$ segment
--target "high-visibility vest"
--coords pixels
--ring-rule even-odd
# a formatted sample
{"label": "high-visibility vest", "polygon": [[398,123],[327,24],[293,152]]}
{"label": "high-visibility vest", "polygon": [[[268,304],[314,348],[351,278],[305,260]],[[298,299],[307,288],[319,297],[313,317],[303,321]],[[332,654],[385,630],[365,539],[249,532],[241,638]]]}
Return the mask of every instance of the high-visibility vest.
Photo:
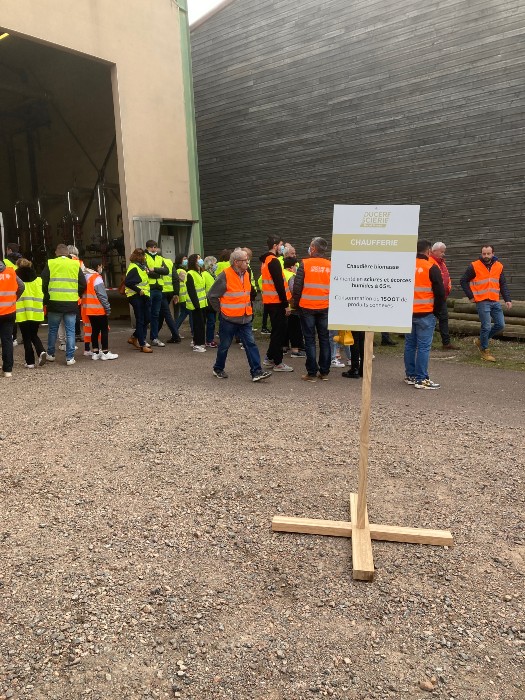
{"label": "high-visibility vest", "polygon": [[[143,291],[146,296],[150,296],[150,291],[149,278],[146,270],[143,269],[134,263],[130,263],[126,272],[126,277],[131,269],[137,269],[141,281],[136,286]],[[136,295],[136,292],[130,288],[126,287],[125,288],[126,297],[130,297]]]}
{"label": "high-visibility vest", "polygon": [[[201,274],[194,270],[189,270],[188,275],[193,279],[195,290],[198,300],[200,308],[204,308],[207,304],[207,300],[205,286],[205,282]],[[194,310],[195,308],[189,296],[186,305],[187,309]]]}
{"label": "high-visibility vest", "polygon": [[227,317],[241,317],[245,315],[251,316],[253,313],[250,296],[251,292],[251,282],[249,276],[246,271],[241,278],[233,268],[230,267],[224,270],[226,278],[226,290],[223,296],[219,298],[220,303],[221,313]]}
{"label": "high-visibility vest", "polygon": [[82,317],[87,316],[106,315],[106,311],[98,298],[95,289],[95,284],[103,278],[97,273],[88,274],[87,276],[87,287],[81,299]]}
{"label": "high-visibility vest", "polygon": [[25,282],[25,287],[24,291],[16,303],[16,322],[33,321],[39,322],[44,321],[42,280],[41,277],[37,277],[36,279],[30,282]]}
{"label": "high-visibility vest", "polygon": [[17,266],[8,258],[4,258],[3,261],[6,266],[16,270]]}
{"label": "high-visibility vest", "polygon": [[[269,261],[270,262],[277,257],[270,253],[265,259],[261,267],[261,281],[262,299],[264,304],[281,303],[281,300],[277,292],[270,272],[268,268]],[[287,287],[284,271],[282,268],[285,291]],[[287,299],[291,298],[287,294]]]}
{"label": "high-visibility vest", "polygon": [[[186,280],[187,271],[184,267],[180,267],[176,269],[179,274],[180,285],[179,298],[179,303],[186,303],[188,299],[187,293]],[[181,279],[180,272],[184,272],[184,280]]]}
{"label": "high-visibility vest", "polygon": [[434,296],[429,273],[433,265],[432,261],[421,258],[416,258],[415,265],[415,277],[414,290],[413,313],[431,313],[434,309]]}
{"label": "high-visibility vest", "polygon": [[213,285],[215,281],[215,279],[212,274],[208,271],[207,270],[203,270],[202,275],[205,285],[205,290],[206,294],[207,294]]}
{"label": "high-visibility vest", "polygon": [[174,263],[171,259],[163,258],[164,262],[168,269],[168,274],[163,277],[163,293],[173,293],[174,291],[173,283],[172,274]]}
{"label": "high-visibility vest", "polygon": [[64,257],[58,257],[48,261],[50,276],[48,287],[48,293],[50,301],[63,302],[79,302],[78,287],[79,261]]}
{"label": "high-visibility vest", "polygon": [[11,267],[6,267],[0,274],[0,316],[16,313],[16,295],[18,288],[15,269]]}
{"label": "high-visibility vest", "polygon": [[324,258],[312,258],[303,259],[304,273],[304,280],[302,292],[299,302],[299,308],[316,309],[327,309],[329,305],[330,280],[331,262]]}
{"label": "high-visibility vest", "polygon": [[[290,288],[290,279],[296,275],[296,271],[292,271],[285,269],[283,269],[283,273],[285,277],[286,282],[286,286],[287,298],[291,299],[292,294]],[[290,296],[287,295],[289,294]]]}
{"label": "high-visibility vest", "polygon": [[[158,268],[164,264],[164,259],[159,255],[152,256],[150,253],[146,252],[145,257],[146,267],[152,269]],[[153,286],[157,284],[161,287],[165,286],[164,285],[164,277],[158,278],[149,278],[149,285]]]}
{"label": "high-visibility vest", "polygon": [[216,275],[218,276],[220,273],[226,269],[231,266],[229,261],[221,261],[217,263]]}
{"label": "high-visibility vest", "polygon": [[481,260],[475,260],[472,265],[476,274],[474,279],[470,283],[470,287],[476,302],[486,300],[499,301],[500,295],[500,277],[503,271],[503,265],[498,261],[493,261],[490,271]]}

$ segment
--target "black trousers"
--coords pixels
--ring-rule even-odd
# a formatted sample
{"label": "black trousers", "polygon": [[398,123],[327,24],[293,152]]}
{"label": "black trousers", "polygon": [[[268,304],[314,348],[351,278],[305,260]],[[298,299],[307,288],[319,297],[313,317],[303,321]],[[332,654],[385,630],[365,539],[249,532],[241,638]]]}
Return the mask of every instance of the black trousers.
{"label": "black trousers", "polygon": [[443,346],[450,344],[450,339],[448,317],[448,308],[445,301],[442,305],[440,311],[436,316],[439,324],[439,330],[441,337]]}
{"label": "black trousers", "polygon": [[351,371],[358,371],[361,376],[363,375],[364,349],[365,335],[365,331],[351,331],[354,339],[354,344],[350,346],[351,358]]}
{"label": "black trousers", "polygon": [[268,324],[267,326],[269,313],[268,310],[268,305],[264,304],[263,305],[262,325],[262,329],[268,329]]}
{"label": "black trousers", "polygon": [[193,339],[194,345],[201,346],[205,346],[205,314],[207,311],[207,307],[201,308],[190,311],[192,317],[193,329]]}
{"label": "black trousers", "polygon": [[28,320],[28,321],[19,322],[18,325],[20,329],[23,341],[25,354],[25,362],[29,365],[35,364],[35,356],[34,351],[35,349],[38,356],[44,351],[43,345],[38,335],[38,333],[40,322]]}
{"label": "black trousers", "polygon": [[2,348],[2,371],[7,372],[12,372],[14,360],[13,357],[13,331],[16,314],[12,313],[13,314],[0,315],[0,340]]}
{"label": "black trousers", "polygon": [[277,365],[282,363],[283,355],[283,347],[286,339],[287,329],[287,319],[284,307],[280,304],[266,304],[271,323],[271,333],[269,346],[267,352],[267,357]]}
{"label": "black trousers", "polygon": [[92,329],[92,336],[91,343],[93,352],[98,351],[99,349],[99,334],[101,337],[101,342],[102,350],[106,352],[109,348],[108,343],[108,334],[109,330],[108,325],[108,317],[105,315],[90,315],[88,316]]}
{"label": "black trousers", "polygon": [[304,343],[300,319],[299,315],[292,313],[287,317],[288,325],[288,336],[291,348],[297,348],[300,350],[304,349]]}

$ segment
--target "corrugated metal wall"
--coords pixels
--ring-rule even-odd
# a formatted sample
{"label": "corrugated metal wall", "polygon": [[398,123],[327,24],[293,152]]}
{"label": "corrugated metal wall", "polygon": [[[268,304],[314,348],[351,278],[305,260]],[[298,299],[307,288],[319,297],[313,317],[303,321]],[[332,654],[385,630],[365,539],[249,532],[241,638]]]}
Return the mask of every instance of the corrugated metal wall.
{"label": "corrugated metal wall", "polygon": [[467,264],[478,256],[481,243],[491,241],[505,265],[514,297],[525,299],[525,245],[523,236],[525,148],[525,3],[520,0],[325,0],[235,0],[191,32],[205,252],[211,255],[229,244],[249,244],[257,255],[263,251],[266,235],[277,231],[304,253],[313,235],[330,236],[334,203],[421,203],[420,235],[447,243],[451,269],[456,283]]}

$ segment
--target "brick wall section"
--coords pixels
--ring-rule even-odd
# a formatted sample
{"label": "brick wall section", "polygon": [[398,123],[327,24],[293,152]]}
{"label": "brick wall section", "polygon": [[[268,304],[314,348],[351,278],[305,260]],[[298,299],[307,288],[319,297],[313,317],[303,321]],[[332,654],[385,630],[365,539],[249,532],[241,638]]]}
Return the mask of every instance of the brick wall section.
{"label": "brick wall section", "polygon": [[193,63],[205,252],[212,255],[225,246],[249,244],[259,256],[267,234],[277,231],[304,253],[313,235],[330,236],[334,203],[419,203],[421,207],[420,235],[447,243],[456,296],[459,277],[468,263],[477,257],[482,242],[492,241],[506,268],[513,296],[525,300],[524,182],[525,155],[525,3],[520,0],[347,0],[235,0],[192,31]]}

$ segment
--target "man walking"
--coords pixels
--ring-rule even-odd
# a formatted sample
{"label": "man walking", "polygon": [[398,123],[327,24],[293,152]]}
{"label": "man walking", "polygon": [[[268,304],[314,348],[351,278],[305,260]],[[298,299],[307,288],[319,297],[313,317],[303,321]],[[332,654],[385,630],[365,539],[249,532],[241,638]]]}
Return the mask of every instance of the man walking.
{"label": "man walking", "polygon": [[239,336],[247,356],[253,383],[271,376],[271,372],[262,370],[259,351],[255,342],[252,329],[253,312],[251,304],[251,296],[252,286],[248,269],[249,258],[245,250],[237,248],[232,253],[230,259],[230,265],[220,273],[208,293],[208,300],[213,309],[221,314],[219,326],[219,344],[215,363],[213,369],[214,376],[221,379],[228,378],[225,367],[228,351],[235,336]]}
{"label": "man walking", "polygon": [[42,271],[42,284],[44,299],[44,304],[47,308],[48,326],[48,337],[47,360],[51,362],[55,361],[55,352],[58,329],[61,320],[63,319],[66,333],[66,362],[67,366],[75,364],[74,354],[75,350],[75,326],[77,315],[78,302],[86,288],[86,280],[77,260],[70,259],[67,245],[58,244],[55,252],[56,258],[48,260]]}
{"label": "man walking", "polygon": [[263,365],[270,367],[277,372],[290,372],[294,369],[283,362],[283,347],[287,333],[287,317],[290,313],[289,301],[291,296],[284,274],[283,268],[277,255],[283,245],[281,239],[275,236],[270,236],[267,240],[268,252],[261,257],[262,299],[271,321],[271,333],[269,345]]}
{"label": "man walking", "polygon": [[431,243],[421,238],[417,243],[417,252],[415,264],[415,274],[412,328],[410,333],[405,335],[404,363],[405,367],[405,383],[412,385],[417,389],[439,389],[440,385],[430,380],[428,373],[428,366],[431,348],[436,321],[436,315],[440,313],[441,307],[445,299],[445,291],[441,274],[437,265],[430,261]]}
{"label": "man walking", "polygon": [[159,317],[163,299],[164,277],[170,273],[165,261],[159,252],[159,248],[156,241],[149,239],[146,243],[145,259],[150,288],[151,315],[150,326],[150,340],[152,346],[165,347],[165,343],[158,339],[159,327]]}
{"label": "man walking", "polygon": [[[308,251],[309,257],[302,261],[296,273],[293,289],[292,305],[299,310],[306,355],[306,368],[307,374],[303,376],[303,380],[312,382],[316,381],[318,374],[321,379],[326,381],[330,372],[331,356],[328,325],[328,315],[331,261],[327,256],[328,244],[324,238],[316,237],[311,241]],[[319,363],[316,358],[316,332],[319,342]]]}
{"label": "man walking", "polygon": [[463,291],[472,302],[476,303],[476,307],[481,324],[480,337],[473,341],[479,349],[483,360],[495,362],[496,358],[489,352],[488,347],[490,339],[502,331],[505,326],[504,317],[500,302],[500,292],[507,309],[512,309],[512,303],[502,264],[494,254],[494,246],[490,244],[482,247],[480,258],[469,265],[460,281]]}
{"label": "man walking", "polygon": [[442,242],[436,242],[432,247],[432,251],[430,257],[430,261],[435,263],[439,267],[442,277],[445,293],[445,302],[442,306],[437,318],[439,325],[439,331],[442,338],[442,350],[454,350],[458,349],[451,341],[449,332],[448,313],[448,308],[446,302],[452,288],[450,275],[445,261],[446,249],[446,245]]}

